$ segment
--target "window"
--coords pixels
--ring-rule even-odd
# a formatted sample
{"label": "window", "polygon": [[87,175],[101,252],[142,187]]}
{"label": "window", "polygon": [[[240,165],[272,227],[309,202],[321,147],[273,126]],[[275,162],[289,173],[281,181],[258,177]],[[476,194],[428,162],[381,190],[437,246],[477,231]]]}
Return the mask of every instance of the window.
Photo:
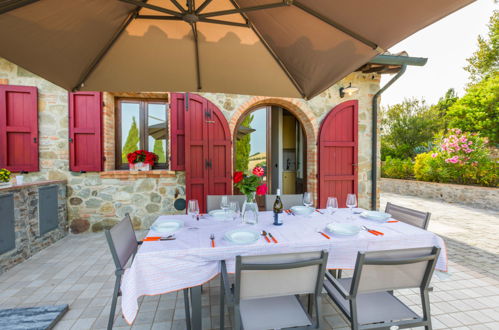
{"label": "window", "polygon": [[158,161],[153,168],[167,168],[168,163],[167,160],[168,153],[167,144],[168,133],[167,116],[168,105],[166,101],[162,100],[126,99],[118,99],[117,103],[116,148],[116,165],[118,169],[128,169],[127,154],[139,149],[147,150],[155,153],[158,157]]}

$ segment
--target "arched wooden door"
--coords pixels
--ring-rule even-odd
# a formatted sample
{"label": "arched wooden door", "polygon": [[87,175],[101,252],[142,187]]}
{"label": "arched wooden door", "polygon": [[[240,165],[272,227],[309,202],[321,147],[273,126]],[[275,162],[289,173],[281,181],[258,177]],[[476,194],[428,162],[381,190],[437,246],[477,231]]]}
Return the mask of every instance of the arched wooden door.
{"label": "arched wooden door", "polygon": [[206,212],[206,195],[213,195],[232,194],[231,147],[231,137],[227,121],[220,110],[210,101],[196,94],[188,94],[187,100],[184,94],[174,94],[172,98],[172,127],[172,132],[177,131],[176,136],[177,148],[172,148],[172,153],[176,151],[181,157],[171,157],[177,159],[177,169],[183,169],[178,162],[185,162],[186,188],[186,199],[198,199],[201,212]]}
{"label": "arched wooden door", "polygon": [[326,206],[327,197],[335,197],[338,199],[339,207],[346,207],[346,197],[348,193],[353,193],[357,194],[358,190],[358,114],[358,103],[355,99],[340,104],[331,110],[322,122],[319,134],[319,202],[321,208]]}

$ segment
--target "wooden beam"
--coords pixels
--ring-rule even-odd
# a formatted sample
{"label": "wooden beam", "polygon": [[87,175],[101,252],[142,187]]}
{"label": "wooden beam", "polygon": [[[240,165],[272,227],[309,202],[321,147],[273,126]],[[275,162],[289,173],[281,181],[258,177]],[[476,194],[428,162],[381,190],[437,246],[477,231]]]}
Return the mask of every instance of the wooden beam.
{"label": "wooden beam", "polygon": [[25,6],[39,1],[40,0],[16,0],[12,1],[5,1],[4,4],[0,4],[0,15]]}
{"label": "wooden beam", "polygon": [[156,11],[168,14],[179,17],[182,17],[182,13],[171,10],[161,7],[136,0],[120,0],[120,1],[135,5],[139,7],[146,8]]}

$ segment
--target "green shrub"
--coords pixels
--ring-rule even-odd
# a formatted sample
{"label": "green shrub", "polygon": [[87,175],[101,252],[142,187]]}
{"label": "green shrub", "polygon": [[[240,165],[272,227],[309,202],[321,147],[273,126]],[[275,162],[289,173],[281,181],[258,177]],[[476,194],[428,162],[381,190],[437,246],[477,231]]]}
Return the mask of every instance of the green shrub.
{"label": "green shrub", "polygon": [[463,133],[458,129],[452,129],[449,134],[441,140],[439,146],[430,152],[420,154],[415,157],[414,173],[416,180],[447,183],[468,184],[474,184],[494,187],[498,186],[498,166],[496,161],[491,158],[489,149],[487,147],[488,142],[486,138],[482,138],[477,134]]}
{"label": "green shrub", "polygon": [[382,164],[381,169],[381,173],[382,177],[402,179],[410,179],[414,177],[413,163],[410,158],[406,159],[402,159],[392,158],[388,156]]}

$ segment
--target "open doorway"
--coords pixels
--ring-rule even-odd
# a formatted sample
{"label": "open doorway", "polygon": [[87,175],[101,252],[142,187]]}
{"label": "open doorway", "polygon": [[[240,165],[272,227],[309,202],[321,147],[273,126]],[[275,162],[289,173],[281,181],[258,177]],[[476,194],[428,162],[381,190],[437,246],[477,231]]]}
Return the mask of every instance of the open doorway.
{"label": "open doorway", "polygon": [[269,194],[275,194],[279,187],[282,194],[302,194],[306,188],[306,146],[305,135],[301,122],[290,111],[278,106],[268,105],[251,109],[240,118],[236,127],[234,139],[234,167],[236,171],[242,171],[248,175],[255,166],[262,166],[265,170],[264,180],[269,189]]}

